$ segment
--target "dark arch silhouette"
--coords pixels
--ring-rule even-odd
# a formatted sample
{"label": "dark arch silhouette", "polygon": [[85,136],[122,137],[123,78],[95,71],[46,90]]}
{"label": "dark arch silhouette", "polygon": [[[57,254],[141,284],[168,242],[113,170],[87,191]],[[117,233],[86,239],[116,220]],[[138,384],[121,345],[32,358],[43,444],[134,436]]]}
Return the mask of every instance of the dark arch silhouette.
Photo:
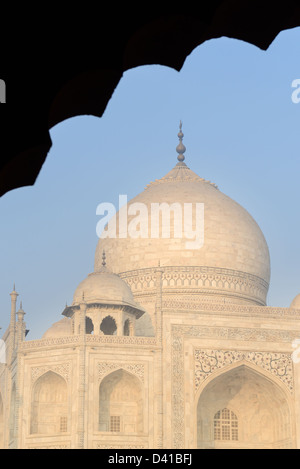
{"label": "dark arch silhouette", "polygon": [[2,15],[11,34],[18,37],[15,50],[9,45],[10,37],[6,28],[1,29],[0,36],[2,47],[0,79],[6,82],[6,104],[0,107],[0,196],[15,188],[34,184],[52,143],[48,129],[68,118],[80,115],[91,115],[101,117],[124,71],[141,65],[160,64],[180,70],[187,56],[199,45],[210,39],[225,36],[242,40],[266,50],[280,31],[300,25],[300,7],[296,0],[275,1],[247,0],[203,0],[199,2],[191,2],[171,9],[160,2],[158,7],[153,3],[132,9],[125,3],[102,3],[100,14],[87,5],[86,9],[81,4],[77,12],[75,7],[64,16],[62,10],[45,6],[47,21],[35,11],[31,13],[30,6],[18,7],[18,14],[2,11]]}
{"label": "dark arch silhouette", "polygon": [[111,316],[109,315],[104,318],[103,319],[100,325],[100,331],[105,335],[112,335],[116,334],[117,330],[117,325],[115,319]]}

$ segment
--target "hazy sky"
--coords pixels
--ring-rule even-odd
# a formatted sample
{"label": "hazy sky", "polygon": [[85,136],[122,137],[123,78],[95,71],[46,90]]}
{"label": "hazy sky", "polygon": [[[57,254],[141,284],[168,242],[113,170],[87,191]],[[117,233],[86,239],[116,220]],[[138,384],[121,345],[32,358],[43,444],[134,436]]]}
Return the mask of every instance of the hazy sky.
{"label": "hazy sky", "polygon": [[66,303],[71,304],[74,291],[80,281],[93,271],[94,255],[97,242],[96,227],[99,218],[96,214],[96,206],[102,202],[113,202],[117,207],[119,194],[127,194],[129,200],[142,191],[149,182],[166,174],[177,162],[176,146],[179,121],[183,120],[184,143],[186,147],[186,163],[197,174],[217,184],[220,190],[235,200],[248,210],[260,226],[267,240],[271,257],[271,283],[267,303],[272,306],[288,306],[300,291],[299,208],[300,190],[299,177],[300,169],[299,146],[300,105],[292,102],[292,81],[300,78],[300,27],[280,34],[266,52],[241,41],[225,38],[208,41],[193,51],[180,72],[161,66],[144,66],[125,72],[102,118],[83,116],[69,119],[51,129],[52,147],[35,185],[11,191],[0,199],[1,238],[0,307],[0,324],[3,333],[10,322],[10,293],[15,282],[26,313],[25,320],[30,331],[28,339],[38,338],[55,322],[59,320]]}

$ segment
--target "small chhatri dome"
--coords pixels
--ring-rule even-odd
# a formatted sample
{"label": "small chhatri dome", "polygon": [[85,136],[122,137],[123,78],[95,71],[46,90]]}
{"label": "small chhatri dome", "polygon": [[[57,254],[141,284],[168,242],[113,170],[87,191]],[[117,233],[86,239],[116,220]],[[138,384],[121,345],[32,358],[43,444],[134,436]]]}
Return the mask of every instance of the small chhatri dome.
{"label": "small chhatri dome", "polygon": [[42,337],[43,339],[48,338],[59,337],[63,337],[72,335],[72,323],[70,319],[66,317],[64,317],[64,318],[56,322],[44,333]]}
{"label": "small chhatri dome", "polygon": [[134,299],[131,291],[127,284],[117,275],[110,272],[103,272],[101,268],[101,271],[90,273],[87,278],[82,281],[77,288],[74,294],[72,305],[80,304],[82,302],[83,294],[85,303],[99,302],[100,303],[123,304],[134,305]]}
{"label": "small chhatri dome", "polygon": [[298,294],[293,300],[291,303],[290,308],[291,309],[300,309],[300,294]]}
{"label": "small chhatri dome", "polygon": [[74,293],[72,306],[79,305],[83,300],[87,304],[97,303],[100,304],[130,306],[137,309],[143,309],[136,302],[130,288],[125,281],[120,278],[117,274],[113,273],[107,268],[106,264],[104,250],[103,255],[102,267],[96,272],[90,273],[79,285]]}

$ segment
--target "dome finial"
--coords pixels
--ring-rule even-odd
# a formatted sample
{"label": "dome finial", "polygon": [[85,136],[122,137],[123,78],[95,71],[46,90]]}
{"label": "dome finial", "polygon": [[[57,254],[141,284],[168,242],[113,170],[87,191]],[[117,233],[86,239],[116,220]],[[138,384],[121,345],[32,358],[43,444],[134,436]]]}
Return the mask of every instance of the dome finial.
{"label": "dome finial", "polygon": [[102,257],[102,266],[105,267],[106,267],[106,257],[105,250],[103,250]]}
{"label": "dome finial", "polygon": [[176,148],[176,150],[178,154],[177,158],[179,162],[183,162],[185,158],[184,153],[186,151],[186,147],[183,145],[182,140],[184,135],[182,131],[182,122],[180,119],[179,130],[180,128],[178,135],[180,141]]}

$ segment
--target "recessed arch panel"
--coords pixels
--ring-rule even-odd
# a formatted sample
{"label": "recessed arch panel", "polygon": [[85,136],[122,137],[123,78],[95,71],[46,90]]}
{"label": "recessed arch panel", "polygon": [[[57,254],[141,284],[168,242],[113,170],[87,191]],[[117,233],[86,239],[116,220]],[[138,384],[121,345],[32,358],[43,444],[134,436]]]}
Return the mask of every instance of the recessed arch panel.
{"label": "recessed arch panel", "polygon": [[31,411],[30,434],[41,434],[50,435],[67,432],[69,427],[68,416],[68,390],[66,380],[58,374],[52,371],[49,371],[39,377],[35,384],[32,392]]}
{"label": "recessed arch panel", "polygon": [[[293,433],[293,417],[288,395],[281,386],[270,378],[252,367],[243,364],[232,368],[211,378],[202,389],[197,404],[197,448],[240,448],[244,449],[267,448],[271,449],[280,448],[294,448]],[[238,423],[238,433],[223,432],[227,437],[222,437],[222,431],[219,433],[215,431],[215,419],[225,408],[236,416]],[[238,438],[231,436],[238,434]]]}
{"label": "recessed arch panel", "polygon": [[123,369],[118,369],[104,377],[100,384],[99,393],[99,430],[101,431],[117,433],[134,434],[143,432],[144,419],[143,412],[143,391],[141,382],[137,377]]}

